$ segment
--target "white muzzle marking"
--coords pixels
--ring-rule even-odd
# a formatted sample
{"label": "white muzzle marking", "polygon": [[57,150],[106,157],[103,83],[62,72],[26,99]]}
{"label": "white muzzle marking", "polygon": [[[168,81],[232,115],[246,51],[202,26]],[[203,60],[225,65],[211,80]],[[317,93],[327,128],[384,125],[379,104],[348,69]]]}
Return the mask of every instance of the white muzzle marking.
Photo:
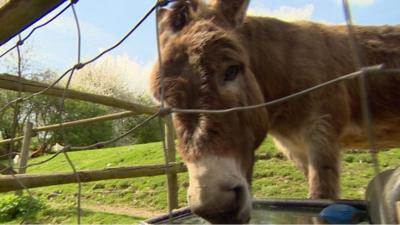
{"label": "white muzzle marking", "polygon": [[[229,201],[234,193],[233,188],[239,186],[242,188],[238,202],[240,206],[237,216],[239,218],[244,218],[249,216],[252,206],[252,200],[249,186],[245,178],[244,172],[241,171],[240,167],[234,158],[229,157],[205,156],[194,162],[186,163],[190,178],[190,183],[188,191],[188,201],[191,206],[197,205],[204,205],[217,212],[230,206],[231,202]],[[228,202],[224,202],[227,198]]]}

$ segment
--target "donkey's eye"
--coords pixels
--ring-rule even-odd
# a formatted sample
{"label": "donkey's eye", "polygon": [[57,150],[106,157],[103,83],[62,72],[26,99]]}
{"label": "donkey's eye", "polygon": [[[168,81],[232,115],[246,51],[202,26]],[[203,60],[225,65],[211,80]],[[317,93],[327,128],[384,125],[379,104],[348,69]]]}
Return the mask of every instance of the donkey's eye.
{"label": "donkey's eye", "polygon": [[238,65],[231,65],[233,66],[229,66],[226,70],[224,76],[224,80],[227,81],[231,81],[235,79],[236,79],[237,75],[241,72],[242,68],[242,66]]}

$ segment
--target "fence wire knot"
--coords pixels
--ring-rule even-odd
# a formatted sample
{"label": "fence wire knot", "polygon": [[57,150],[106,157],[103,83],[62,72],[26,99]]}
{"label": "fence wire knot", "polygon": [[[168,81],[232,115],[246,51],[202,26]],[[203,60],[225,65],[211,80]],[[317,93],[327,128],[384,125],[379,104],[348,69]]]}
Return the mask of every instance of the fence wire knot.
{"label": "fence wire knot", "polygon": [[18,42],[17,40],[16,46],[22,46],[24,44],[24,40],[19,40]]}
{"label": "fence wire knot", "polygon": [[158,115],[161,117],[167,116],[168,115],[172,113],[172,109],[168,107],[166,108],[163,107],[159,109]]}
{"label": "fence wire knot", "polygon": [[82,69],[85,65],[86,64],[80,63],[79,63],[75,65],[74,68],[74,69],[78,70]]}
{"label": "fence wire knot", "polygon": [[67,145],[63,147],[59,152],[67,152],[71,150],[72,146],[71,145]]}
{"label": "fence wire knot", "polygon": [[384,67],[384,64],[378,64],[380,65],[370,66],[366,66],[361,68],[361,72],[365,73],[366,74],[373,72],[374,72],[384,69],[385,65]]}

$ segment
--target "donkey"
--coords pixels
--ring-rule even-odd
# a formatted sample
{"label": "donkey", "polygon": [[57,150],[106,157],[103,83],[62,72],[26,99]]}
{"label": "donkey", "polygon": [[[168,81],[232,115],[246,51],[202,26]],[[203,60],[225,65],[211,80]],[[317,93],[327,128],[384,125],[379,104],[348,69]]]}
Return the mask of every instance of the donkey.
{"label": "donkey", "polygon": [[[287,23],[276,19],[246,16],[249,0],[181,0],[174,3],[171,7],[160,10],[159,16],[161,55],[161,62],[154,65],[150,80],[150,89],[156,100],[161,98],[161,72],[164,77],[164,96],[167,107],[186,109],[221,109],[258,104],[286,96],[335,78],[358,70],[352,58],[346,26],[328,26],[310,22]],[[268,134],[272,136],[277,147],[303,171],[309,185],[309,197],[313,199],[336,199],[339,195],[340,149],[367,147],[367,137],[363,125],[358,79],[351,79],[274,106],[222,114],[201,113],[197,114],[173,113],[173,121],[179,142],[178,149],[188,168],[190,179],[188,191],[188,201],[192,211],[213,223],[243,223],[248,222],[251,208],[251,182],[254,160],[254,152]],[[400,137],[400,76],[388,75],[368,76],[369,89],[368,94],[378,148],[398,146]],[[387,68],[400,66],[400,26],[356,26],[355,31],[363,65],[385,64]]]}

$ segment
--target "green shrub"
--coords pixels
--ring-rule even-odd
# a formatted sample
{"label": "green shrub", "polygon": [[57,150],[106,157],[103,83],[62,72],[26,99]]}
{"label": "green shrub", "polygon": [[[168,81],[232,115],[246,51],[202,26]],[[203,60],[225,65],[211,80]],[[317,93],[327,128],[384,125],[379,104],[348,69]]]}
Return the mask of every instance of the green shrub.
{"label": "green shrub", "polygon": [[34,214],[40,210],[44,205],[45,204],[40,201],[36,199],[28,197],[30,196],[8,195],[3,195],[5,196],[0,196],[0,223],[5,222],[21,217],[25,216],[26,213],[33,214]]}

